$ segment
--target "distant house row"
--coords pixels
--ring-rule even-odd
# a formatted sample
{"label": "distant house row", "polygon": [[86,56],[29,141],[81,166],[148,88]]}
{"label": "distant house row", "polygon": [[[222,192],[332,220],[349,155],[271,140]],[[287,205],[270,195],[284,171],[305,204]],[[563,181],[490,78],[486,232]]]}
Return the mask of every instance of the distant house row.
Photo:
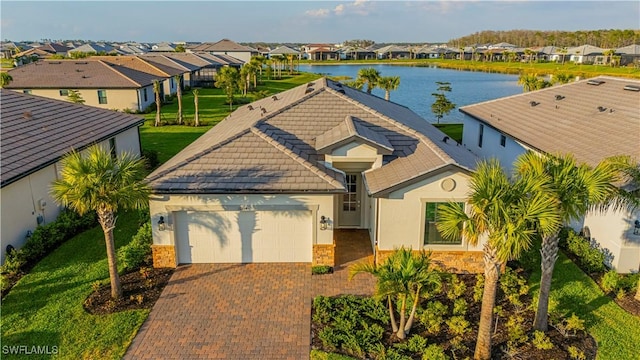
{"label": "distant house row", "polygon": [[[154,53],[136,56],[94,56],[86,59],[72,60],[41,60],[8,71],[13,80],[5,88],[16,91],[56,99],[66,100],[70,89],[78,92],[86,104],[102,108],[120,110],[143,111],[155,102],[153,84],[154,80],[161,81],[161,99],[176,94],[178,86],[185,87],[202,86],[213,83],[215,73],[223,66],[239,67],[245,62],[231,56],[206,53]],[[177,78],[181,83],[177,83]]]}

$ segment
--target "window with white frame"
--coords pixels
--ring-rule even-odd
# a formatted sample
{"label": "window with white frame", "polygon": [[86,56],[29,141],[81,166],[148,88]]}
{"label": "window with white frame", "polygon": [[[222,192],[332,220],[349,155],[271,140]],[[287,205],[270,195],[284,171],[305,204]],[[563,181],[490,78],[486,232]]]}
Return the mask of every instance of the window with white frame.
{"label": "window with white frame", "polygon": [[[426,202],[423,209],[425,218],[424,225],[424,245],[458,245],[462,244],[462,239],[461,237],[454,239],[444,239],[437,228],[437,224],[439,216],[439,206],[446,203],[444,202]],[[460,202],[455,202],[456,206],[464,208],[464,203]]]}

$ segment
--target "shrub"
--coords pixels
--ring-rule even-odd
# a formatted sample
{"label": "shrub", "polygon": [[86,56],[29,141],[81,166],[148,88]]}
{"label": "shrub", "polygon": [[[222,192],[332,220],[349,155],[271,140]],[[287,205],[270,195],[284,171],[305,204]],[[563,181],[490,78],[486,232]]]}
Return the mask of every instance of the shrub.
{"label": "shrub", "polygon": [[447,297],[452,300],[457,299],[463,295],[465,293],[466,289],[466,284],[456,276],[454,273],[451,277],[451,283],[449,284],[449,288],[447,292]]}
{"label": "shrub", "polygon": [[619,284],[622,277],[614,270],[610,270],[604,274],[601,280],[601,287],[605,293],[610,294],[608,293],[616,292],[619,288]]}
{"label": "shrub", "polygon": [[417,353],[421,354],[427,346],[427,339],[421,336],[416,334],[411,337],[407,342],[394,344],[394,348],[395,347],[401,350],[405,350],[409,351],[413,353]]}
{"label": "shrub", "polygon": [[312,266],[312,274],[317,275],[327,274],[331,273],[332,269],[332,267],[327,265],[315,265],[317,266]]}
{"label": "shrub", "polygon": [[587,358],[586,357],[583,351],[574,346],[569,346],[567,349],[572,360],[573,359],[580,360],[584,360]]}
{"label": "shrub", "polygon": [[419,317],[420,323],[424,325],[428,333],[432,335],[438,334],[441,330],[441,326],[444,320],[443,318],[446,313],[447,315],[447,306],[439,301],[432,301],[427,304],[426,308]]}
{"label": "shrub", "polygon": [[586,239],[578,235],[571,229],[566,233],[568,233],[566,241],[567,245],[567,249],[577,257],[579,265],[584,271],[589,273],[604,272],[605,268],[605,254],[598,248],[592,244]]}
{"label": "shrub", "polygon": [[454,300],[452,312],[453,315],[466,315],[468,306],[466,300],[463,298],[459,298],[455,300]]}
{"label": "shrub", "polygon": [[477,276],[476,274],[476,283],[473,289],[473,299],[475,303],[480,302],[483,296],[484,284],[484,277],[482,274],[478,274]]}
{"label": "shrub", "polygon": [[553,344],[549,338],[544,332],[537,330],[535,331],[534,332],[534,336],[532,342],[535,347],[540,350],[549,350],[553,348]]}
{"label": "shrub", "polygon": [[142,156],[145,160],[145,168],[148,170],[152,170],[156,168],[159,164],[158,151],[149,149],[145,149],[143,150],[142,151]]}
{"label": "shrub", "polygon": [[141,227],[140,227],[137,233],[132,238],[130,242],[119,250],[122,257],[122,261],[123,269],[125,272],[137,269],[144,264],[150,263],[152,254],[151,247],[152,241],[152,233],[151,224],[148,222]]}
{"label": "shrub", "polygon": [[523,324],[524,320],[522,316],[517,315],[509,318],[507,321],[505,326],[507,330],[507,338],[508,336],[507,347],[510,349],[514,349],[518,347],[522,344],[527,342],[528,338],[526,334],[525,329]]}
{"label": "shrub", "polygon": [[17,274],[25,264],[26,262],[23,249],[15,250],[8,253],[5,258],[5,262],[0,269],[2,274],[6,274],[13,275]]}
{"label": "shrub", "polygon": [[422,360],[449,360],[449,358],[445,353],[443,348],[436,344],[432,344],[425,348],[423,353]]}

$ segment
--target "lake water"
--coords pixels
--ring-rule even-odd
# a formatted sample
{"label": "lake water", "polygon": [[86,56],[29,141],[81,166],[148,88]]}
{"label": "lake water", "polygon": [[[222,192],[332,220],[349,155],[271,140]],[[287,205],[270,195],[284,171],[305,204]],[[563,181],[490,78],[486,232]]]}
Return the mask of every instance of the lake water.
{"label": "lake water", "polygon": [[[431,94],[437,91],[436,81],[451,82],[452,91],[445,96],[458,107],[508,96],[522,93],[522,86],[517,84],[518,76],[505,74],[451,70],[432,67],[419,67],[378,64],[372,65],[305,65],[300,64],[299,70],[304,72],[317,73],[330,76],[349,76],[355,79],[360,68],[365,67],[372,67],[379,71],[382,76],[400,76],[400,84],[398,88],[390,93],[390,100],[408,107],[421,116],[431,122],[435,122],[435,118],[431,110],[431,106],[435,99]],[[442,119],[441,122],[462,122],[463,115],[456,109]],[[374,89],[373,94],[384,98],[384,90]]]}

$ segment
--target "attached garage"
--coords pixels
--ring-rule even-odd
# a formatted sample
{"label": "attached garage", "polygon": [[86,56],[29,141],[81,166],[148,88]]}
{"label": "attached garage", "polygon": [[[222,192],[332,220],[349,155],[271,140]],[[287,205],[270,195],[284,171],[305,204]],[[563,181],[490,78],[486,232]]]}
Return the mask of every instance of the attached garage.
{"label": "attached garage", "polygon": [[229,263],[312,262],[312,237],[313,231],[312,210],[252,211],[222,211],[175,211],[175,237],[178,263]]}

